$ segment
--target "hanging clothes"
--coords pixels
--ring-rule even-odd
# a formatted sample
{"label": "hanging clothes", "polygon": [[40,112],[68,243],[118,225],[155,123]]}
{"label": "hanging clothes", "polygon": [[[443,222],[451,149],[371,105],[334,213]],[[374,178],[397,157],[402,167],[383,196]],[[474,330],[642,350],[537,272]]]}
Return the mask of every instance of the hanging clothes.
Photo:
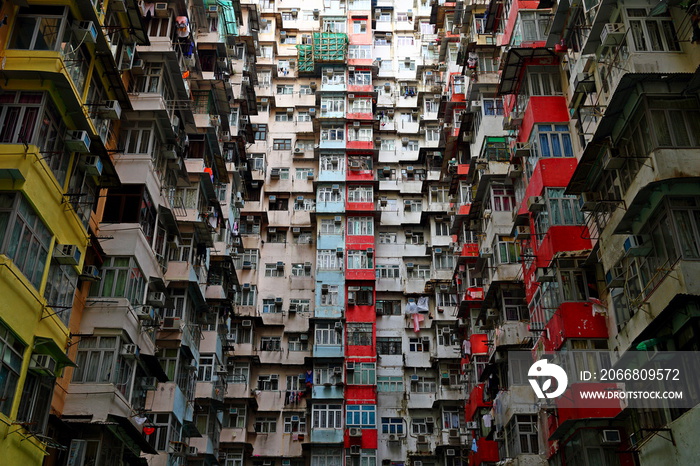
{"label": "hanging clothes", "polygon": [[489,413],[482,415],[482,419],[484,427],[489,428],[491,427],[492,421],[492,417],[490,413]]}

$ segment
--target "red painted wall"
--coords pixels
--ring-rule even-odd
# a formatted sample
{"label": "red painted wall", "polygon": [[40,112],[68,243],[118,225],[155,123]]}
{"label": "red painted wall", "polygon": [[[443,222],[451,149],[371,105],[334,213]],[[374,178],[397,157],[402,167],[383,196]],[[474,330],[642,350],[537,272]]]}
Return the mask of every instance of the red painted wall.
{"label": "red painted wall", "polygon": [[[347,404],[376,404],[377,394],[376,386],[360,385],[348,385],[345,387],[344,398]],[[363,360],[363,362],[373,362],[368,360]]]}
{"label": "red painted wall", "polygon": [[535,123],[557,123],[569,121],[569,114],[565,96],[531,96],[528,101],[528,104],[523,115],[523,121],[517,139],[518,142],[527,142],[529,139]]}
{"label": "red painted wall", "polygon": [[563,302],[555,313],[546,326],[547,331],[542,333],[545,351],[559,351],[568,338],[607,338],[608,334],[607,321],[606,316],[599,314],[593,314],[592,304],[588,302]]}
{"label": "red painted wall", "polygon": [[588,232],[587,227],[583,225],[554,225],[549,227],[539,247],[534,250],[537,257],[536,262],[539,267],[547,267],[555,253],[559,251],[577,251],[591,248],[592,247]]}
{"label": "red painted wall", "polygon": [[537,9],[540,1],[532,1],[514,0],[511,7],[507,20],[502,38],[502,44],[509,44],[511,39],[515,24],[518,16],[517,13],[520,9]]}
{"label": "red painted wall", "polygon": [[352,445],[360,445],[364,449],[376,449],[378,441],[378,429],[362,429],[362,437],[349,437],[349,429],[346,429],[344,439],[344,447],[348,448]]}
{"label": "red painted wall", "polygon": [[465,405],[465,420],[468,422],[474,420],[474,416],[477,411],[479,407],[488,407],[492,406],[492,402],[483,402],[483,396],[484,384],[482,383],[474,386]]}
{"label": "red painted wall", "polygon": [[535,167],[533,174],[528,183],[523,200],[518,212],[519,215],[528,213],[527,206],[529,197],[542,195],[544,187],[566,187],[568,184],[576,168],[577,160],[572,157],[568,158],[540,158]]}

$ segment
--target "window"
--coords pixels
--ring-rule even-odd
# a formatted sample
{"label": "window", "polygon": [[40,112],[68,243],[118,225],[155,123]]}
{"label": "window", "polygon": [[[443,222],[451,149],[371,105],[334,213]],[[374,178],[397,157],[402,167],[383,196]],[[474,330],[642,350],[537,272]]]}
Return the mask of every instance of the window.
{"label": "window", "polygon": [[435,235],[438,236],[450,236],[450,224],[447,222],[436,222],[435,225]]}
{"label": "window", "polygon": [[274,374],[269,375],[258,375],[257,388],[258,390],[267,391],[275,391],[279,390],[279,384],[278,375]]}
{"label": "window", "polygon": [[412,433],[415,435],[419,435],[432,434],[434,427],[434,422],[432,419],[420,418],[414,418],[411,423]]}
{"label": "window", "polygon": [[364,363],[354,362],[354,371],[348,374],[348,381],[347,383],[355,385],[376,385],[376,363]]}
{"label": "window", "polygon": [[372,346],[372,336],[373,324],[369,323],[354,323],[347,323],[348,341],[348,345],[357,346]]}
{"label": "window", "polygon": [[[398,70],[401,71],[415,71],[416,69],[416,62],[413,60],[408,61],[401,60],[399,63]],[[408,39],[404,39],[408,42],[410,41],[412,46],[413,38],[414,37],[409,37]]]}
{"label": "window", "polygon": [[[396,279],[400,278],[400,269],[399,265],[385,265],[376,265],[376,279]],[[377,313],[379,314],[379,309],[377,309]]]}
{"label": "window", "polygon": [[374,231],[373,227],[374,225],[374,219],[371,217],[348,217],[348,235],[357,235],[374,236]]}
{"label": "window", "polygon": [[387,151],[391,151],[395,150],[395,140],[393,139],[382,139],[381,142],[380,146],[380,150]]}
{"label": "window", "polygon": [[110,257],[103,263],[101,271],[101,280],[98,282],[94,282],[90,291],[91,296],[108,297],[122,297],[127,298],[132,305],[140,304],[143,299],[146,286],[146,281],[139,267],[132,257]]}
{"label": "window", "polygon": [[345,111],[345,98],[341,96],[336,97],[323,97],[321,100],[321,114],[330,113],[341,113]]}
{"label": "window", "polygon": [[482,103],[484,112],[484,115],[489,116],[503,116],[503,101],[500,99],[482,99]]}
{"label": "window", "polygon": [[564,188],[546,188],[545,194],[548,208],[546,212],[540,212],[548,216],[548,225],[584,225],[584,220],[583,214],[580,210],[577,197],[572,195],[564,195]]}
{"label": "window", "polygon": [[347,253],[347,269],[373,269],[374,267],[372,258],[368,256],[367,251],[363,250],[349,250]]}
{"label": "window", "polygon": [[[288,122],[293,120],[293,119],[292,115],[291,115],[286,112],[276,112],[275,115],[275,121],[278,122]],[[278,141],[283,142],[287,140],[275,140],[276,143]],[[275,150],[282,150],[282,148],[278,148]]]}
{"label": "window", "polygon": [[259,253],[258,249],[245,249],[242,254],[238,254],[234,260],[234,263],[236,270],[251,269],[257,269]]}
{"label": "window", "polygon": [[349,72],[349,85],[365,86],[372,85],[371,72],[362,70],[360,71]]}
{"label": "window", "polygon": [[381,428],[383,434],[391,434],[404,435],[404,422],[403,418],[398,418],[382,417],[381,420],[382,427]]}
{"label": "window", "polygon": [[420,199],[407,199],[405,200],[404,201],[404,210],[407,212],[422,212],[422,200]]}
{"label": "window", "polygon": [[335,448],[323,448],[321,449],[312,449],[311,466],[341,466],[343,463],[341,449]]}
{"label": "window", "polygon": [[338,327],[335,326],[335,322],[328,322],[326,323],[317,323],[315,331],[315,344],[322,346],[337,346],[342,345],[342,326]]}
{"label": "window", "polygon": [[284,262],[280,263],[265,263],[265,277],[284,277]]}
{"label": "window", "polygon": [[292,263],[292,276],[303,277],[311,277],[311,263],[307,268],[304,263]]}
{"label": "window", "polygon": [[[352,103],[350,111],[354,113],[372,113],[372,103],[370,99],[356,98]],[[349,139],[352,140],[367,140],[365,139]]]}
{"label": "window", "polygon": [[266,140],[267,138],[268,126],[267,124],[256,124],[258,125],[253,125],[254,127],[254,139],[257,140]]}
{"label": "window", "polygon": [[39,288],[48,257],[50,244],[52,235],[27,200],[19,193],[0,193],[0,251],[7,255],[36,288]]}
{"label": "window", "polygon": [[444,251],[445,248],[439,248],[444,250],[439,253],[434,250],[433,253],[433,265],[435,269],[454,269],[455,263],[455,257],[454,255]]}
{"label": "window", "polygon": [[[521,41],[525,41],[529,42],[534,41],[541,41],[546,39],[545,32],[547,28],[548,20],[548,16],[544,13],[520,10],[519,14],[520,24],[519,32]],[[512,42],[517,42],[516,36],[514,37]],[[516,43],[515,45],[520,45]]]}
{"label": "window", "polygon": [[148,441],[154,449],[165,452],[171,450],[171,442],[179,442],[181,439],[181,425],[175,414],[161,413],[153,413],[155,432],[149,436]]}
{"label": "window", "polygon": [[403,392],[404,388],[403,387],[404,385],[403,378],[399,376],[377,376],[377,390],[380,392]]}
{"label": "window", "polygon": [[[399,35],[396,42],[399,47],[400,47],[404,46],[409,47],[414,45],[414,36],[412,35]],[[414,63],[414,67],[409,69],[415,69],[415,65]]]}
{"label": "window", "polygon": [[255,418],[254,431],[257,433],[272,433],[276,432],[277,422],[277,418],[273,417],[264,417],[260,416]]}
{"label": "window", "polygon": [[276,93],[278,94],[289,95],[293,95],[294,93],[294,86],[290,84],[287,84],[283,85],[277,85],[276,89]]}
{"label": "window", "polygon": [[313,371],[314,375],[314,382],[316,385],[320,385],[328,383],[335,384],[342,382],[342,378],[343,368],[341,363],[332,363],[330,364],[316,364]]}
{"label": "window", "polygon": [[[371,127],[362,127],[358,128],[352,127],[348,129],[348,141],[360,141],[367,142],[372,141],[372,136],[373,132]],[[361,110],[357,110],[355,111],[366,112],[367,110],[366,108]]]}
{"label": "window", "polygon": [[314,404],[312,407],[313,428],[318,429],[338,429],[342,428],[342,404]]}
{"label": "window", "polygon": [[358,427],[371,429],[376,428],[376,405],[346,405],[346,427]]}
{"label": "window", "polygon": [[244,405],[238,405],[225,410],[225,414],[228,410],[227,421],[223,424],[227,427],[232,428],[246,428],[246,415],[247,407]]}
{"label": "window", "polygon": [[343,155],[321,155],[320,160],[320,172],[332,171],[343,172],[345,168],[345,159]]}
{"label": "window", "polygon": [[373,58],[372,55],[372,50],[371,46],[363,45],[349,45],[348,52],[348,58],[353,59],[369,59]]}
{"label": "window", "polygon": [[422,264],[413,264],[413,267],[410,267],[407,262],[407,270],[409,279],[421,279],[426,280],[430,278],[430,274],[431,266]]}
{"label": "window", "polygon": [[260,351],[281,351],[281,341],[280,337],[261,337],[260,342]]}
{"label": "window", "polygon": [[285,413],[284,422],[284,433],[306,433],[306,418],[305,413],[299,413],[295,415]]}
{"label": "window", "polygon": [[[308,340],[302,340],[300,334],[290,335],[288,339],[288,351],[308,351]],[[292,386],[289,382],[290,377],[288,377],[287,389],[299,390],[303,390],[304,380],[300,380],[296,386],[296,388],[289,388]]]}
{"label": "window", "polygon": [[323,126],[321,129],[321,141],[344,141],[345,137],[345,131],[343,126]]}
{"label": "window", "polygon": [[436,295],[436,306],[440,307],[457,306],[457,297],[454,293],[444,292],[437,292]]}
{"label": "window", "polygon": [[298,180],[307,180],[311,177],[312,179],[314,175],[314,169],[309,167],[305,167],[303,168],[296,168],[295,173],[295,179]]}
{"label": "window", "polygon": [[336,249],[318,249],[317,252],[317,262],[316,262],[318,270],[337,270],[342,268],[342,257],[338,257]]}
{"label": "window", "polygon": [[415,393],[435,393],[437,389],[437,385],[435,377],[423,376],[419,376],[417,381],[412,379],[411,387],[411,391]]}
{"label": "window", "polygon": [[311,89],[309,85],[301,85],[300,88],[299,94],[302,95],[309,95],[313,94],[313,91]]}
{"label": "window", "polygon": [[674,25],[669,11],[662,13],[656,13],[652,16],[645,8],[629,8],[626,11],[628,21],[633,44],[636,51],[680,51],[681,49]]}
{"label": "window", "polygon": [[494,211],[505,211],[510,212],[515,206],[515,195],[514,188],[511,186],[492,184],[491,187],[491,206]]}
{"label": "window", "polygon": [[502,264],[520,263],[520,244],[511,238],[496,235],[493,249],[496,253],[496,262]]}
{"label": "window", "polygon": [[[533,67],[532,69],[528,69],[527,78],[527,84],[530,96],[544,96],[561,95],[562,93],[561,84],[559,74],[548,70],[552,67]],[[536,72],[532,70],[543,70],[546,69],[547,71]]]}
{"label": "window", "polygon": [[506,440],[509,446],[509,452],[515,456],[519,454],[535,454],[539,453],[537,415],[535,414],[514,414],[506,425],[505,430],[505,434]]}
{"label": "window", "polygon": [[442,416],[443,422],[442,429],[459,429],[461,424],[460,423],[460,414],[458,410],[454,409],[444,409]]}
{"label": "window", "polygon": [[276,306],[275,299],[273,298],[266,298],[262,300],[262,311],[264,314],[271,313],[277,313],[281,312],[281,307]]}
{"label": "window", "polygon": [[401,300],[376,300],[376,311],[377,315],[401,315]]}
{"label": "window", "polygon": [[558,125],[537,125],[537,131],[536,135],[538,143],[539,157],[574,157],[573,149],[568,125]]}
{"label": "window", "polygon": [[322,288],[321,292],[320,305],[334,306],[338,305],[339,301],[338,286],[336,285],[327,285],[327,288]]}
{"label": "window", "polygon": [[131,386],[131,381],[134,368],[134,361],[126,359],[118,355],[122,342],[117,336],[94,336],[92,337],[82,337],[78,345],[78,353],[76,359],[77,367],[73,374],[72,383],[113,383],[128,399]]}
{"label": "window", "polygon": [[348,189],[348,202],[374,202],[374,198],[373,189],[371,186],[350,186]]}
{"label": "window", "polygon": [[397,234],[393,232],[380,232],[379,235],[379,244],[396,244],[397,242]]}
{"label": "window", "polygon": [[321,219],[320,234],[329,234],[338,235],[343,233],[342,227],[342,223],[337,222],[333,219]]}
{"label": "window", "polygon": [[367,22],[363,20],[354,20],[353,23],[353,33],[358,34],[362,34],[366,33],[367,29]]}
{"label": "window", "polygon": [[401,337],[377,337],[377,353],[385,355],[402,355],[402,341]]}
{"label": "window", "polygon": [[19,378],[26,345],[17,338],[4,323],[0,321],[0,377],[3,381],[0,384],[0,412],[10,417],[10,412],[12,407]]}
{"label": "window", "polygon": [[428,352],[430,349],[430,339],[427,337],[422,337],[418,338],[409,338],[409,351],[414,352]]}
{"label": "window", "polygon": [[[269,199],[269,211],[289,211],[289,199],[285,197],[284,198],[275,196]],[[278,229],[277,232],[282,232],[282,233],[286,232],[286,229]],[[284,236],[281,241],[275,241],[278,242],[284,242]],[[268,229],[268,233],[270,233],[270,229]],[[268,235],[269,240],[270,235]]]}

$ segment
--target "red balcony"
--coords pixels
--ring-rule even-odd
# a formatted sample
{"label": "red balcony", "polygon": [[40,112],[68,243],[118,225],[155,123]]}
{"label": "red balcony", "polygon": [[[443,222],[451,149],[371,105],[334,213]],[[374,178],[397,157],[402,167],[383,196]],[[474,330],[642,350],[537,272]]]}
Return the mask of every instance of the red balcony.
{"label": "red balcony", "polygon": [[471,287],[466,290],[463,301],[466,301],[469,307],[476,307],[480,306],[483,302],[484,298],[484,291],[482,287]]}
{"label": "red balcony", "polygon": [[355,169],[348,166],[346,174],[346,181],[374,181],[374,171],[371,169]]}
{"label": "red balcony", "polygon": [[484,355],[489,353],[488,338],[487,334],[480,334],[475,333],[475,334],[470,335],[469,340],[471,344],[471,351],[472,355]]}
{"label": "red balcony", "polygon": [[[365,85],[348,84],[347,88],[347,92],[350,93],[374,93],[375,91],[373,84]],[[365,97],[369,97],[367,96],[362,96]]]}
{"label": "red balcony", "polygon": [[546,327],[549,338],[543,339],[545,351],[558,351],[567,339],[575,338],[577,339],[608,338],[608,329],[605,315],[594,313],[590,302],[565,302],[560,304],[557,310],[547,323]]}
{"label": "red balcony", "polygon": [[374,150],[374,141],[352,141],[348,140],[346,144],[346,149],[361,150]]}
{"label": "red balcony", "polygon": [[461,216],[468,216],[470,212],[471,208],[471,203],[467,203],[467,204],[460,205],[458,210],[457,211],[456,215]]}
{"label": "red balcony", "polygon": [[369,113],[349,112],[346,114],[346,118],[350,120],[372,120],[375,118],[374,117],[373,113]]}
{"label": "red balcony", "polygon": [[347,201],[346,204],[346,212],[375,212],[375,206],[374,202],[351,202]]}
{"label": "red balcony", "polygon": [[477,466],[488,463],[489,464],[499,462],[498,443],[499,442],[491,440],[487,440],[483,437],[476,440],[477,452],[470,451],[469,464],[471,466]]}
{"label": "red balcony", "polygon": [[374,267],[370,269],[346,269],[345,276],[346,280],[375,280],[376,274]]}
{"label": "red balcony", "polygon": [[359,445],[363,449],[376,449],[378,445],[378,429],[362,429],[362,436],[352,437],[350,435],[350,429],[346,429],[344,439],[344,447],[349,448],[353,445]]}
{"label": "red balcony", "polygon": [[621,411],[620,400],[616,399],[606,400],[596,400],[593,405],[590,400],[581,400],[581,392],[593,390],[608,390],[616,388],[616,384],[608,383],[574,383],[569,386],[562,396],[556,398],[557,415],[548,417],[548,425],[549,437],[555,434],[559,435],[569,430],[578,421],[589,419],[606,419],[616,417]]}
{"label": "red balcony", "polygon": [[459,254],[459,258],[464,262],[471,263],[475,262],[479,256],[479,250],[478,243],[466,243],[462,245],[461,250]]}
{"label": "red balcony", "polygon": [[479,408],[488,408],[492,406],[492,402],[484,402],[483,399],[484,383],[475,385],[470,393],[465,406],[465,421],[472,421],[476,413]]}
{"label": "red balcony", "polygon": [[[355,59],[348,59],[347,61],[349,66],[362,66],[369,67],[373,65],[374,61],[375,60],[371,58],[363,59],[353,58]],[[367,44],[360,44],[358,41],[357,44],[362,45],[370,45],[371,43],[371,37],[370,40]]]}

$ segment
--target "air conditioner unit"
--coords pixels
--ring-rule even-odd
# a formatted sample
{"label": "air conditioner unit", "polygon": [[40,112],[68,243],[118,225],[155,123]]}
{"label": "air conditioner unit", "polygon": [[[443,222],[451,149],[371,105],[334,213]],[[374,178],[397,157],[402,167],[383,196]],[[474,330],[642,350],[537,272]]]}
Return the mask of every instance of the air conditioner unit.
{"label": "air conditioner unit", "polygon": [[607,271],[605,276],[606,284],[608,288],[623,288],[626,282],[625,277],[625,273],[624,269],[620,266],[615,266]]}
{"label": "air conditioner unit", "polygon": [[65,146],[68,150],[72,152],[85,153],[89,153],[91,144],[91,140],[87,131],[68,131],[64,142]]}
{"label": "air conditioner unit", "polygon": [[545,202],[543,197],[539,196],[530,196],[527,203],[528,205],[528,210],[533,213],[542,211],[545,207]]}
{"label": "air conditioner unit", "polygon": [[93,265],[87,265],[83,267],[83,270],[81,275],[90,279],[92,279],[96,280],[100,278],[100,273],[99,268]]}
{"label": "air conditioner unit", "polygon": [[[317,83],[315,82],[310,82],[309,87],[313,90],[317,89]],[[316,109],[314,109],[313,108],[309,110],[311,111],[312,109],[314,110]]]}
{"label": "air conditioner unit", "polygon": [[139,349],[137,345],[135,344],[124,344],[121,349],[121,356],[122,356],[127,359],[135,359],[139,354]]}
{"label": "air conditioner unit", "polygon": [[155,390],[157,387],[158,381],[156,377],[142,377],[141,380],[140,385],[143,390]]}
{"label": "air conditioner unit", "polygon": [[388,438],[388,441],[391,442],[397,442],[399,438],[396,434],[390,434]]}
{"label": "air conditioner unit", "polygon": [[217,365],[216,368],[215,372],[218,374],[227,374],[228,372],[228,371],[225,365]]}
{"label": "air conditioner unit", "polygon": [[251,223],[253,223],[255,220],[255,216],[251,215],[247,215],[249,216],[246,216],[246,222]]}
{"label": "air conditioner unit", "polygon": [[329,285],[325,284],[321,286],[321,293],[324,294],[328,294],[329,289]]}
{"label": "air conditioner unit", "polygon": [[334,73],[332,68],[328,68],[324,70],[327,77],[332,77]]}
{"label": "air conditioner unit", "polygon": [[98,107],[97,111],[100,117],[112,120],[116,120],[120,119],[121,115],[121,108],[119,102],[116,100],[110,100],[101,105]]}
{"label": "air conditioner unit", "polygon": [[493,318],[498,317],[499,313],[498,309],[494,308],[488,308],[486,314],[488,318]]}
{"label": "air conditioner unit", "polygon": [[[427,436],[423,435],[419,435],[417,438],[417,443],[424,444],[428,443],[428,439]],[[415,465],[415,462],[414,463]]]}
{"label": "air conditioner unit", "polygon": [[412,262],[406,262],[405,265],[407,270],[413,270],[415,266],[416,265]]}
{"label": "air conditioner unit", "polygon": [[446,449],[445,452],[446,456],[455,456],[455,449]]}
{"label": "air conditioner unit", "polygon": [[131,70],[132,74],[142,74],[144,71],[144,61],[141,59],[134,59],[131,66]]}
{"label": "air conditioner unit", "polygon": [[97,29],[92,21],[83,21],[75,20],[72,24],[72,29],[76,37],[77,42],[84,43],[95,43],[97,39]]}
{"label": "air conditioner unit", "polygon": [[218,6],[216,5],[211,5],[207,6],[207,13],[211,14],[215,14],[218,13]]}
{"label": "air conditioner unit", "polygon": [[354,427],[349,429],[349,436],[352,437],[361,437],[362,435],[362,429],[360,428],[354,428]]}
{"label": "air conditioner unit", "polygon": [[405,210],[410,210],[412,208],[413,202],[410,200],[404,200],[404,206]]}
{"label": "air conditioner unit", "polygon": [[334,327],[335,330],[342,330],[343,328],[343,323],[341,322],[335,322]]}
{"label": "air conditioner unit", "polygon": [[32,354],[29,369],[34,372],[43,375],[52,377],[55,376],[57,367],[57,361],[52,357],[48,355],[42,354]]}
{"label": "air conditioner unit", "polygon": [[156,307],[164,307],[165,305],[166,297],[165,293],[161,292],[150,292],[147,296],[147,304]]}
{"label": "air conditioner unit", "polygon": [[434,248],[433,251],[435,255],[442,255],[443,253],[443,249],[441,248]]}
{"label": "air conditioner unit", "polygon": [[180,330],[181,328],[181,322],[180,318],[176,317],[167,317],[163,319],[162,329],[165,330]]}
{"label": "air conditioner unit", "polygon": [[250,290],[251,288],[251,284],[249,283],[245,283],[242,285],[242,289],[245,290]]}
{"label": "air conditioner unit", "polygon": [[356,303],[354,296],[355,295],[350,295],[347,300],[347,304],[349,305],[353,305],[353,307]]}
{"label": "air conditioner unit", "polygon": [[296,236],[300,235],[301,231],[301,228],[299,227],[293,227],[292,230],[292,234]]}
{"label": "air conditioner unit", "polygon": [[195,446],[189,446],[187,451],[187,455],[191,456],[195,456],[198,455],[198,448]]}
{"label": "air conditioner unit", "polygon": [[361,126],[360,122],[353,122],[353,127],[359,127]]}
{"label": "air conditioner unit", "polygon": [[279,179],[280,177],[280,169],[278,168],[273,168],[272,170],[271,168],[270,177],[272,179]]}
{"label": "air conditioner unit", "polygon": [[295,147],[294,152],[296,154],[303,153],[303,150],[299,147]]}
{"label": "air conditioner unit", "polygon": [[337,193],[338,192],[340,191],[340,185],[338,184],[333,184],[332,187],[332,191]]}
{"label": "air conditioner unit", "polygon": [[334,223],[337,224],[342,224],[342,216],[335,216],[334,219]]}
{"label": "air conditioner unit", "polygon": [[388,198],[386,196],[382,196],[381,198],[380,196],[380,202],[381,206],[387,206],[388,202]]}
{"label": "air conditioner unit", "polygon": [[308,334],[301,334],[299,337],[301,341],[307,341],[309,338]]}
{"label": "air conditioner unit", "polygon": [[[351,445],[350,448],[350,454],[355,456],[361,454],[361,445]],[[356,436],[361,437],[361,429],[356,429],[360,431],[360,434]],[[352,431],[353,429],[354,428],[349,429]]]}
{"label": "air conditioner unit", "polygon": [[650,253],[652,249],[652,245],[650,241],[650,237],[647,235],[632,235],[628,236],[624,243],[624,250],[626,254],[633,256],[644,256]]}
{"label": "air conditioner unit", "polygon": [[310,262],[305,262],[304,265],[304,269],[306,270],[310,270],[312,267],[312,263]]}
{"label": "air conditioner unit", "polygon": [[76,245],[61,245],[57,244],[54,249],[53,254],[53,258],[57,260],[61,265],[72,265],[76,266],[79,264],[81,256],[81,252]]}
{"label": "air conditioner unit", "polygon": [[347,371],[354,371],[355,369],[355,362],[351,361],[350,361],[346,363],[346,367]]}
{"label": "air conditioner unit", "polygon": [[470,421],[466,422],[466,428],[471,430],[479,428],[478,427],[478,423],[475,421]]}
{"label": "air conditioner unit", "polygon": [[101,159],[98,155],[90,155],[83,158],[82,163],[83,166],[87,175],[96,176],[101,176],[103,168],[103,163]]}
{"label": "air conditioner unit", "polygon": [[413,382],[418,382],[419,380],[419,376],[416,374],[411,374],[410,377],[410,381]]}
{"label": "air conditioner unit", "polygon": [[601,200],[603,198],[599,192],[582,192],[579,201],[579,207],[582,212],[589,211],[593,211]]}
{"label": "air conditioner unit", "polygon": [[348,100],[353,100],[355,99],[355,95],[353,94],[348,94]]}
{"label": "air conditioner unit", "polygon": [[626,34],[625,27],[624,23],[608,23],[604,25],[600,38],[602,46],[611,46],[620,44],[624,39]]}
{"label": "air conditioner unit", "polygon": [[401,140],[403,146],[407,146],[409,142],[409,138],[405,137],[402,137]]}
{"label": "air conditioner unit", "polygon": [[493,257],[493,253],[491,248],[489,248],[485,247],[481,249],[480,256],[483,259],[489,259]]}
{"label": "air conditioner unit", "polygon": [[159,2],[155,4],[155,16],[158,17],[165,17],[169,16],[169,14],[168,3],[164,2]]}
{"label": "air conditioner unit", "polygon": [[[269,202],[272,203],[276,203],[277,201],[276,196],[274,195],[270,195],[269,198]],[[269,228],[268,231],[271,232],[275,232],[276,230],[276,228]]]}

